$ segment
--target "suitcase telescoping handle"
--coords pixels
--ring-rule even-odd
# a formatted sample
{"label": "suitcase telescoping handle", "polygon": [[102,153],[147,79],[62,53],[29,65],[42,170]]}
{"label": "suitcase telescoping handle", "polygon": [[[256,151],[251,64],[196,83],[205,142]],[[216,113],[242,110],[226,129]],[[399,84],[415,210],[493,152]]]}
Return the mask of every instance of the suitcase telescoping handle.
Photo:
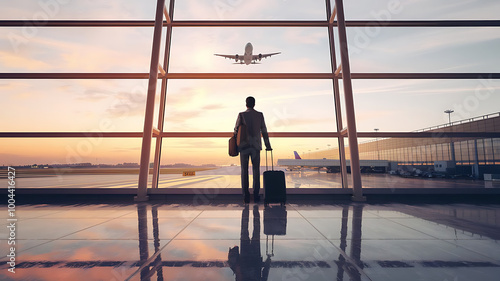
{"label": "suitcase telescoping handle", "polygon": [[266,235],[266,255],[269,257],[274,257],[274,235],[272,235],[272,239],[271,254],[269,254],[268,247],[268,239],[269,235]]}
{"label": "suitcase telescoping handle", "polygon": [[267,151],[271,151],[271,157],[272,171],[274,171],[273,162],[273,152],[271,148],[271,150],[267,150],[266,148],[266,171],[268,171],[268,164]]}

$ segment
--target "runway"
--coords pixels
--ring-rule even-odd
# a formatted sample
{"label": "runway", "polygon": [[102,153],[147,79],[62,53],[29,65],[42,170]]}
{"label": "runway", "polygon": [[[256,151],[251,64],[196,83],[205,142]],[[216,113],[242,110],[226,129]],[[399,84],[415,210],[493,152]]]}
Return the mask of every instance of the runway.
{"label": "runway", "polygon": [[[137,186],[138,175],[134,174],[86,175],[63,174],[55,176],[23,177],[16,178],[16,188],[133,188]],[[478,181],[459,179],[439,179],[405,178],[393,175],[383,174],[362,174],[362,180],[363,188],[500,188],[500,182],[495,182],[478,180]],[[236,166],[218,168],[217,169],[197,172],[195,176],[182,176],[182,174],[160,174],[159,188],[240,188],[240,167]],[[342,188],[340,174],[311,171],[285,171],[287,188]],[[350,186],[350,174],[348,174],[348,183]],[[250,177],[250,185],[252,185],[252,177]],[[149,182],[153,179],[150,175]],[[262,174],[261,176],[261,188],[262,186]],[[266,169],[262,168],[261,173]]]}

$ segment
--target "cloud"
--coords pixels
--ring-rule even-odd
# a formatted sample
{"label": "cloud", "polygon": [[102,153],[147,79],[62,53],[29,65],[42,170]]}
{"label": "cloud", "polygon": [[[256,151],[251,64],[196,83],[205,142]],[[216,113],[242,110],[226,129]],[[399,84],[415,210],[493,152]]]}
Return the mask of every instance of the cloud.
{"label": "cloud", "polygon": [[208,139],[204,138],[206,139],[186,139],[166,140],[166,146],[167,144],[170,149],[194,149],[192,148],[201,149],[208,149],[206,148],[212,149],[225,148],[225,142],[223,146],[220,142],[219,142]]}
{"label": "cloud", "polygon": [[136,147],[124,148],[120,147],[116,147],[112,149],[111,148],[111,152],[116,152],[118,153],[123,152],[127,153],[128,152],[135,152],[141,150],[141,147]]}
{"label": "cloud", "polygon": [[35,59],[27,57],[21,54],[17,54],[10,52],[0,51],[0,64],[3,69],[9,71],[22,69],[28,71],[37,71],[46,70],[52,66],[45,62]]}
{"label": "cloud", "polygon": [[143,116],[144,114],[146,100],[146,96],[145,94],[126,92],[119,92],[115,100],[113,101],[111,106],[107,109],[107,113],[116,118],[123,117],[139,116]]}
{"label": "cloud", "polygon": [[177,92],[167,94],[167,102],[168,106],[174,105],[177,106],[183,106],[191,104],[196,98],[198,95],[197,88],[187,87],[183,87]]}
{"label": "cloud", "polygon": [[220,104],[210,104],[201,108],[204,110],[215,110],[222,109],[226,108],[226,107]]}
{"label": "cloud", "polygon": [[[392,36],[385,38],[381,41],[368,45],[371,51],[391,54],[395,53],[400,56],[417,55],[427,52],[436,52],[444,49],[455,48],[465,45],[477,45],[489,41],[498,40],[499,32],[486,28],[474,28],[462,29],[464,28],[448,29],[439,28],[431,30],[425,29],[418,29],[412,32],[408,32],[402,33],[397,36]],[[388,29],[384,37],[388,36],[392,30]]]}
{"label": "cloud", "polygon": [[[83,94],[77,99],[90,102],[99,102],[106,98],[110,96],[111,92],[102,90],[94,89],[86,89]],[[69,87],[71,86],[66,86]]]}
{"label": "cloud", "polygon": [[312,31],[306,28],[289,28],[284,32],[283,38],[290,44],[319,44],[323,42],[328,34],[326,29],[315,29]]}

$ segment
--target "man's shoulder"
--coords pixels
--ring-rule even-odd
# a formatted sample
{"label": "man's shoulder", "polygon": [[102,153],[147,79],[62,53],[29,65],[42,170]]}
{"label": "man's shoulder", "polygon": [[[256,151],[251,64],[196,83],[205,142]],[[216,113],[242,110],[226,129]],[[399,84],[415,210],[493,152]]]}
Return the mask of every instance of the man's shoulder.
{"label": "man's shoulder", "polygon": [[253,114],[257,114],[261,115],[263,113],[254,109],[248,109],[244,112],[252,113]]}

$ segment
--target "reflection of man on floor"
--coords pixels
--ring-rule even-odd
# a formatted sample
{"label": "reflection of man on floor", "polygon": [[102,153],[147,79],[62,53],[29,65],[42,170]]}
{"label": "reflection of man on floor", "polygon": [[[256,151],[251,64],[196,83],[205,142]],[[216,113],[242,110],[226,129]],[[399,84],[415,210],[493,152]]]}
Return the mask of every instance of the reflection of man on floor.
{"label": "reflection of man on floor", "polygon": [[229,249],[228,258],[228,263],[230,267],[234,272],[236,281],[264,281],[268,279],[269,270],[271,261],[269,255],[264,264],[263,265],[260,247],[260,217],[258,205],[254,205],[253,212],[253,230],[252,237],[250,240],[248,226],[249,228],[249,208],[247,204],[242,212],[241,231],[240,241],[241,253],[239,253],[239,247],[235,246]]}

